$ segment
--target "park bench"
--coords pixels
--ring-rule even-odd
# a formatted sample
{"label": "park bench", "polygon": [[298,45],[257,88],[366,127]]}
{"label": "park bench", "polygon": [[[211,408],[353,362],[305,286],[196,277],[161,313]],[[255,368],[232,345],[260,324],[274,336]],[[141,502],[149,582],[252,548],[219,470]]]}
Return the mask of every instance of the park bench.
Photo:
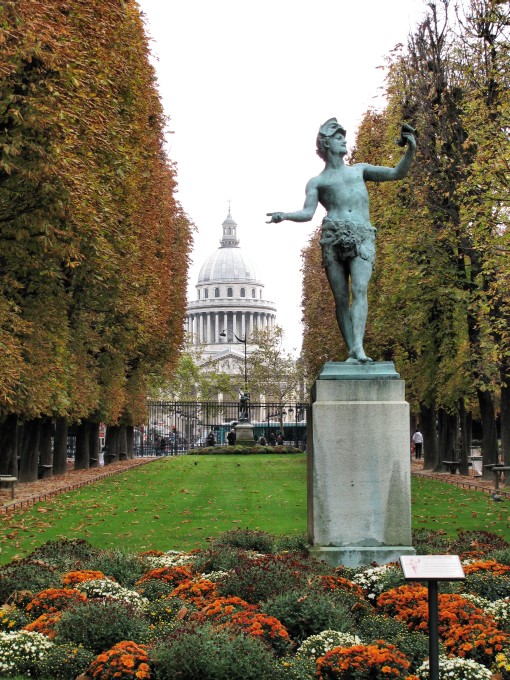
{"label": "park bench", "polygon": [[499,489],[503,474],[505,474],[505,479],[507,474],[510,470],[510,466],[507,466],[499,464],[488,464],[484,466],[492,471],[494,475],[494,486],[495,490]]}
{"label": "park bench", "polygon": [[48,476],[51,476],[52,468],[53,468],[52,464],[40,464],[42,463],[38,464],[38,477],[39,479],[43,479]]}
{"label": "park bench", "polygon": [[18,478],[13,476],[7,475],[0,475],[0,484],[5,484],[11,488],[11,499],[15,499],[15,484],[17,483],[18,479]]}
{"label": "park bench", "polygon": [[460,469],[461,461],[442,460],[442,464],[446,467],[447,467],[449,473],[452,474],[456,474],[458,469],[459,471]]}

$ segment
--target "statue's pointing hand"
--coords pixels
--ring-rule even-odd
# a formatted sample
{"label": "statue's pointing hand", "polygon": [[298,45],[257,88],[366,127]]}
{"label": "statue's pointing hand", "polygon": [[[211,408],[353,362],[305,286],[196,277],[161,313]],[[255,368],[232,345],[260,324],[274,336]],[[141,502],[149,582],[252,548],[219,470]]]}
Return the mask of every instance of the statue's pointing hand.
{"label": "statue's pointing hand", "polygon": [[272,213],[269,213],[265,214],[271,218],[270,220],[265,223],[269,224],[274,223],[279,223],[283,221],[284,219],[284,213],[280,212],[276,212]]}

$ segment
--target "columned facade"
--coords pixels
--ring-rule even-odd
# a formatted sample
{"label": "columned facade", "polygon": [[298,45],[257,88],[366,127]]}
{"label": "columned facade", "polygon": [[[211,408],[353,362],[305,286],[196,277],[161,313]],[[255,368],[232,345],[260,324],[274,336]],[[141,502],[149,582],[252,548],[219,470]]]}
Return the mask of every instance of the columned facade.
{"label": "columned facade", "polygon": [[188,303],[186,319],[186,330],[193,343],[202,345],[206,361],[231,351],[234,355],[244,356],[244,344],[236,340],[235,335],[242,340],[247,339],[247,352],[253,351],[255,345],[249,341],[256,332],[273,328],[276,324],[276,308],[273,302],[266,300],[264,294],[264,285],[257,276],[255,268],[249,259],[241,250],[237,236],[237,225],[229,212],[222,226],[222,235],[219,248],[206,260],[201,269],[196,287],[196,299]]}

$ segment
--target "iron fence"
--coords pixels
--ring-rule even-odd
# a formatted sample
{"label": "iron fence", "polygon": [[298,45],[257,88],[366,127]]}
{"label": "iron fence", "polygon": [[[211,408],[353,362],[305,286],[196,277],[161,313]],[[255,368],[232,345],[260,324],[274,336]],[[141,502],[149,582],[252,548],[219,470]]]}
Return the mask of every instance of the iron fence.
{"label": "iron fence", "polygon": [[[135,430],[135,445],[137,455],[174,455],[199,447],[206,446],[207,439],[212,431],[215,444],[227,444],[227,433],[239,422],[239,403],[211,401],[196,402],[180,401],[152,401],[148,403],[148,422]],[[301,402],[271,403],[250,403],[250,417],[254,432],[254,440],[264,437],[268,443],[272,435],[276,436],[281,432],[285,443],[306,450],[308,404]]]}

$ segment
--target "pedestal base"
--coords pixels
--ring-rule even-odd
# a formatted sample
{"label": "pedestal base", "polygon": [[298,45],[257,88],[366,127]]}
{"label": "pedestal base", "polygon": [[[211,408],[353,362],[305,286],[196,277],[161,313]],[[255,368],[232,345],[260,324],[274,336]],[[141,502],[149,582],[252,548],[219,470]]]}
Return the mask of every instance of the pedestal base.
{"label": "pedestal base", "polygon": [[253,430],[253,424],[249,422],[240,422],[235,426],[236,436],[236,440],[235,444],[242,446],[254,446],[255,442]]}
{"label": "pedestal base", "polygon": [[381,564],[395,560],[400,554],[413,554],[411,543],[410,455],[409,407],[404,398],[404,386],[392,363],[358,364],[326,363],[315,384],[312,411],[312,448],[308,460],[308,530],[310,544],[330,563],[357,566],[375,561]]}
{"label": "pedestal base", "polygon": [[322,561],[335,568],[341,565],[347,567],[353,568],[374,563],[381,565],[397,561],[401,555],[416,555],[415,549],[411,546],[353,547],[346,546],[342,547],[330,547],[316,546],[310,548],[310,553],[316,559]]}

